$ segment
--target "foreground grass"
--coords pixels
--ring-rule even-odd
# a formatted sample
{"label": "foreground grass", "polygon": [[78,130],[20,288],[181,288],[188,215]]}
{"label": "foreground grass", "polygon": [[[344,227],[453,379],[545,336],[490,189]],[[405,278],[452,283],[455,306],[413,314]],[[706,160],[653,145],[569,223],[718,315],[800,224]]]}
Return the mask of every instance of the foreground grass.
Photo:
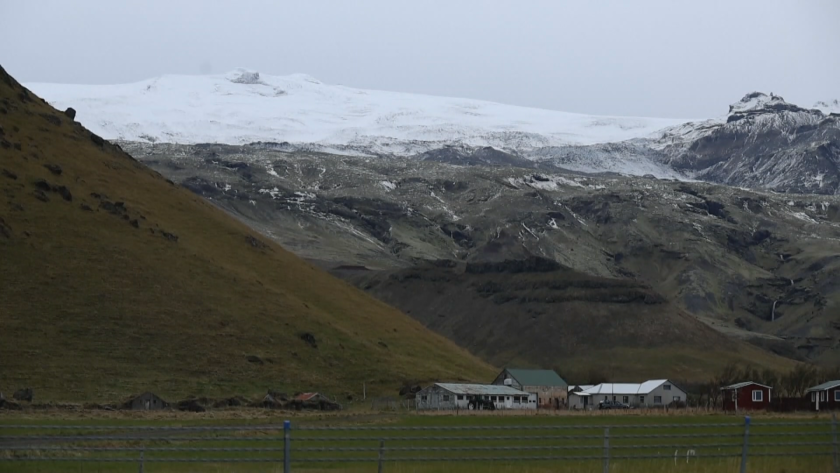
{"label": "foreground grass", "polygon": [[[293,471],[342,471],[359,472],[376,471],[379,445],[383,438],[386,448],[483,447],[484,451],[385,450],[384,472],[601,472],[603,460],[528,460],[503,458],[531,456],[602,456],[604,429],[610,428],[610,472],[739,472],[744,418],[724,415],[555,415],[551,416],[403,415],[370,413],[355,415],[304,415],[292,417]],[[145,462],[145,472],[271,472],[282,471],[282,431],[272,430],[155,432],[156,439],[141,438],[125,441],[107,440],[72,444],[98,447],[117,446],[137,448],[131,452],[58,452],[46,449],[26,453],[30,455],[51,458],[59,455],[83,458],[138,458],[131,463],[41,461],[37,462],[0,462],[0,471],[43,472],[138,472],[140,448],[146,446],[145,459],[186,458],[204,457],[211,460],[201,464]],[[767,473],[832,472],[831,446],[769,446],[761,444],[785,442],[831,442],[829,417],[759,415],[754,417],[747,471]],[[181,427],[216,425],[279,425],[283,417],[253,419],[212,419],[195,417],[176,419],[98,419],[0,418],[0,458],[23,454],[3,439],[10,435],[44,434],[43,425],[65,425],[69,428],[48,432],[52,435],[89,435],[93,432],[72,430],[71,426],[94,425],[107,428],[98,435],[129,432],[119,428],[134,425]],[[150,449],[159,447],[274,448],[274,452],[155,452]],[[261,458],[263,463],[213,463],[212,458]],[[662,459],[616,459],[622,455],[663,455]],[[363,448],[367,451],[313,451],[320,448]],[[393,461],[401,457],[437,458],[437,461]],[[2,425],[29,424],[32,429],[10,430]],[[820,456],[765,456],[761,455],[799,454],[819,451]],[[409,428],[448,427],[452,430],[399,430]],[[326,427],[361,429],[357,430],[306,430]],[[485,456],[502,457],[501,461],[482,461]],[[783,426],[761,426],[772,422],[792,424]],[[529,447],[523,451],[510,451],[508,447]],[[707,434],[697,438],[685,438],[686,434]],[[658,437],[628,438],[633,435],[654,435]],[[186,436],[199,438],[193,441],[177,440]],[[818,426],[804,425],[816,421],[823,422]],[[343,461],[324,461],[339,456]],[[503,436],[507,439],[478,439]],[[346,459],[366,460],[352,463]],[[709,456],[728,455],[724,459]],[[315,464],[304,460],[320,460]]]}

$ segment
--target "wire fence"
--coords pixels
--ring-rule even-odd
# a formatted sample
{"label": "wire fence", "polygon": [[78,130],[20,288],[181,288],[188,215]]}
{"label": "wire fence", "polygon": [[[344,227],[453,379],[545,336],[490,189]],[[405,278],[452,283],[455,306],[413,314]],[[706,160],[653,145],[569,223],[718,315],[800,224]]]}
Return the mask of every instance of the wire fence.
{"label": "wire fence", "polygon": [[286,473],[310,464],[341,466],[364,463],[375,464],[380,472],[391,463],[502,462],[516,465],[529,462],[550,463],[587,462],[606,473],[619,461],[654,460],[686,463],[719,460],[737,461],[740,473],[745,473],[751,459],[766,457],[812,457],[824,459],[834,473],[840,473],[837,418],[827,420],[798,422],[752,422],[748,416],[741,422],[717,423],[651,423],[604,425],[589,424],[408,426],[297,426],[288,421],[280,424],[230,426],[68,425],[0,425],[0,463],[48,462],[52,464],[90,462],[136,464],[142,473],[146,464],[177,463],[274,463]]}

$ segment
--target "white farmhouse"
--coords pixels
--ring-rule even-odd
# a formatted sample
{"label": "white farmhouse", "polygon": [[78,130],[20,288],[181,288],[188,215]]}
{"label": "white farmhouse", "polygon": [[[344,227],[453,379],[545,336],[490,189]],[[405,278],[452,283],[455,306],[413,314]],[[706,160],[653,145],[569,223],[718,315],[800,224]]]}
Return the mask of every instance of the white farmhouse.
{"label": "white farmhouse", "polygon": [[686,402],[687,395],[683,390],[667,379],[645,381],[641,383],[603,383],[575,392],[569,392],[569,409],[597,409],[602,401],[617,401],[638,408],[646,408],[663,407],[671,405],[678,405]]}
{"label": "white farmhouse", "polygon": [[417,410],[447,410],[510,409],[537,409],[537,396],[508,386],[499,385],[466,384],[444,383],[436,383],[416,393],[415,398]]}

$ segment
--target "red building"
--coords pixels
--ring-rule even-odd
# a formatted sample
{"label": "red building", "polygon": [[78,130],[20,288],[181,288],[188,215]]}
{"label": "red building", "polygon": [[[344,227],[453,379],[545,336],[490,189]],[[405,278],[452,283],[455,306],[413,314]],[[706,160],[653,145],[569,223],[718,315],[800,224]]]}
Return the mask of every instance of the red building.
{"label": "red building", "polygon": [[806,391],[806,395],[810,403],[812,409],[817,411],[826,410],[840,409],[840,380],[833,380],[810,388]]}
{"label": "red building", "polygon": [[772,387],[749,381],[735,384],[721,388],[723,392],[723,407],[725,411],[753,410],[766,409],[770,406]]}

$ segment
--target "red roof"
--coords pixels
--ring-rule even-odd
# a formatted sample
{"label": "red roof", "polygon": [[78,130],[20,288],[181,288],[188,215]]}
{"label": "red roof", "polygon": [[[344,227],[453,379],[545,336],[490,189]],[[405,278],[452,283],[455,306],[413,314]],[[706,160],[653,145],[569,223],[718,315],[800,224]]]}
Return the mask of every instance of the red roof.
{"label": "red roof", "polygon": [[303,401],[308,401],[319,395],[319,394],[315,392],[311,392],[309,393],[302,393],[296,396],[294,400]]}

